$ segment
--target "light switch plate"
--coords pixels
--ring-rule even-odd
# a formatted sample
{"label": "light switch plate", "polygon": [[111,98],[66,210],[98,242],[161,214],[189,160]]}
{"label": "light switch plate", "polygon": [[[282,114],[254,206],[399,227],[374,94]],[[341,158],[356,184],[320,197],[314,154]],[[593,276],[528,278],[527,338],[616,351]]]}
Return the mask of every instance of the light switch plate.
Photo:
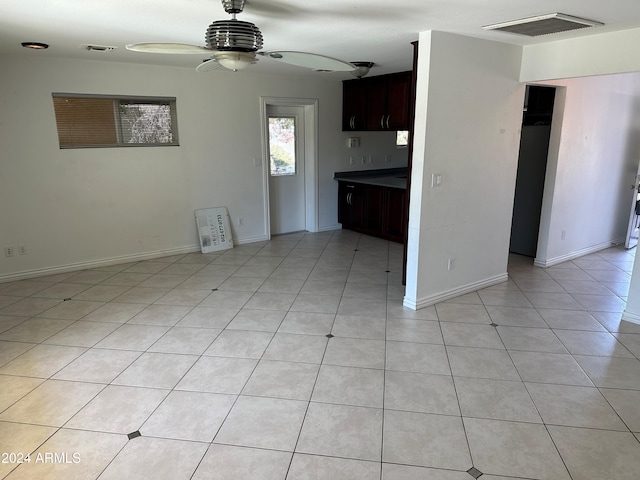
{"label": "light switch plate", "polygon": [[442,183],[442,174],[432,174],[432,179],[431,186],[434,187],[440,186]]}

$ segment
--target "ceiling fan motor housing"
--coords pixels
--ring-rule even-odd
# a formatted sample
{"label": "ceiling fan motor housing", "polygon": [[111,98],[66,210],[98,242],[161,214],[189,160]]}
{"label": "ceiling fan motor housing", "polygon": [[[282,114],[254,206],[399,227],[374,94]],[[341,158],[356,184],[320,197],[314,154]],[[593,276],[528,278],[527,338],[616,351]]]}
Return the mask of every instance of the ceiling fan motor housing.
{"label": "ceiling fan motor housing", "polygon": [[263,38],[261,33],[257,26],[252,23],[233,19],[231,20],[214,21],[208,28],[205,37],[206,46],[214,50],[223,51],[233,51],[254,52],[262,48],[263,44]]}

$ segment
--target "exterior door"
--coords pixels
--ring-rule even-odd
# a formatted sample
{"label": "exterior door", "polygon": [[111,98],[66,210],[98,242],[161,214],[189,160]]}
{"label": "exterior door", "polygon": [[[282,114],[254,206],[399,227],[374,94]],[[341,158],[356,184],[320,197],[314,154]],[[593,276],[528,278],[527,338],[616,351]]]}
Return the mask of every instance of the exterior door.
{"label": "exterior door", "polygon": [[269,206],[271,235],[302,231],[306,229],[306,216],[304,140],[304,107],[292,106],[277,106],[267,105],[269,170]]}

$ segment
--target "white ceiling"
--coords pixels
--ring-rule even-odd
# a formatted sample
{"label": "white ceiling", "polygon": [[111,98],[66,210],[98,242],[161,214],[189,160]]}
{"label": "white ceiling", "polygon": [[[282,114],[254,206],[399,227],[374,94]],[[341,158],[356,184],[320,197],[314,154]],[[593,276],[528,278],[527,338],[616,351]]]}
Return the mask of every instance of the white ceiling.
{"label": "white ceiling", "polygon": [[[411,69],[412,48],[409,43],[418,39],[418,31],[439,30],[504,42],[523,45],[640,27],[640,0],[634,0],[289,0],[247,0],[245,11],[237,18],[257,24],[264,37],[264,49],[305,51],[334,57],[347,61],[371,61],[376,63],[372,75]],[[127,43],[150,42],[174,42],[204,45],[204,34],[211,21],[230,18],[223,10],[220,0],[1,0],[0,5],[0,55],[10,55],[60,57],[190,67],[196,67],[204,58],[199,55],[166,55],[130,52],[124,48]],[[483,25],[554,12],[558,12],[603,22],[604,26],[549,36],[533,38],[498,32],[483,32]],[[342,79],[350,77],[348,73],[317,73],[262,58],[252,69],[258,71],[332,76]],[[20,47],[22,41],[35,41],[51,44],[47,51],[33,51]],[[89,52],[81,48],[87,44],[116,46],[117,50],[110,53]],[[219,70],[202,75],[219,75]]]}

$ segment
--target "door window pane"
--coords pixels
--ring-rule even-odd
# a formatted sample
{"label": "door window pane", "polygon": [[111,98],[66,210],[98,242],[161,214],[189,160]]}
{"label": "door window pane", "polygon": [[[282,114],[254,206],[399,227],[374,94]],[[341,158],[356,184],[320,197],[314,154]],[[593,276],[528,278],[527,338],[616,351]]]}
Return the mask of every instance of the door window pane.
{"label": "door window pane", "polygon": [[296,175],[297,171],[296,144],[295,139],[295,117],[285,117],[273,116],[269,118],[269,144],[270,166],[270,172],[272,176]]}

